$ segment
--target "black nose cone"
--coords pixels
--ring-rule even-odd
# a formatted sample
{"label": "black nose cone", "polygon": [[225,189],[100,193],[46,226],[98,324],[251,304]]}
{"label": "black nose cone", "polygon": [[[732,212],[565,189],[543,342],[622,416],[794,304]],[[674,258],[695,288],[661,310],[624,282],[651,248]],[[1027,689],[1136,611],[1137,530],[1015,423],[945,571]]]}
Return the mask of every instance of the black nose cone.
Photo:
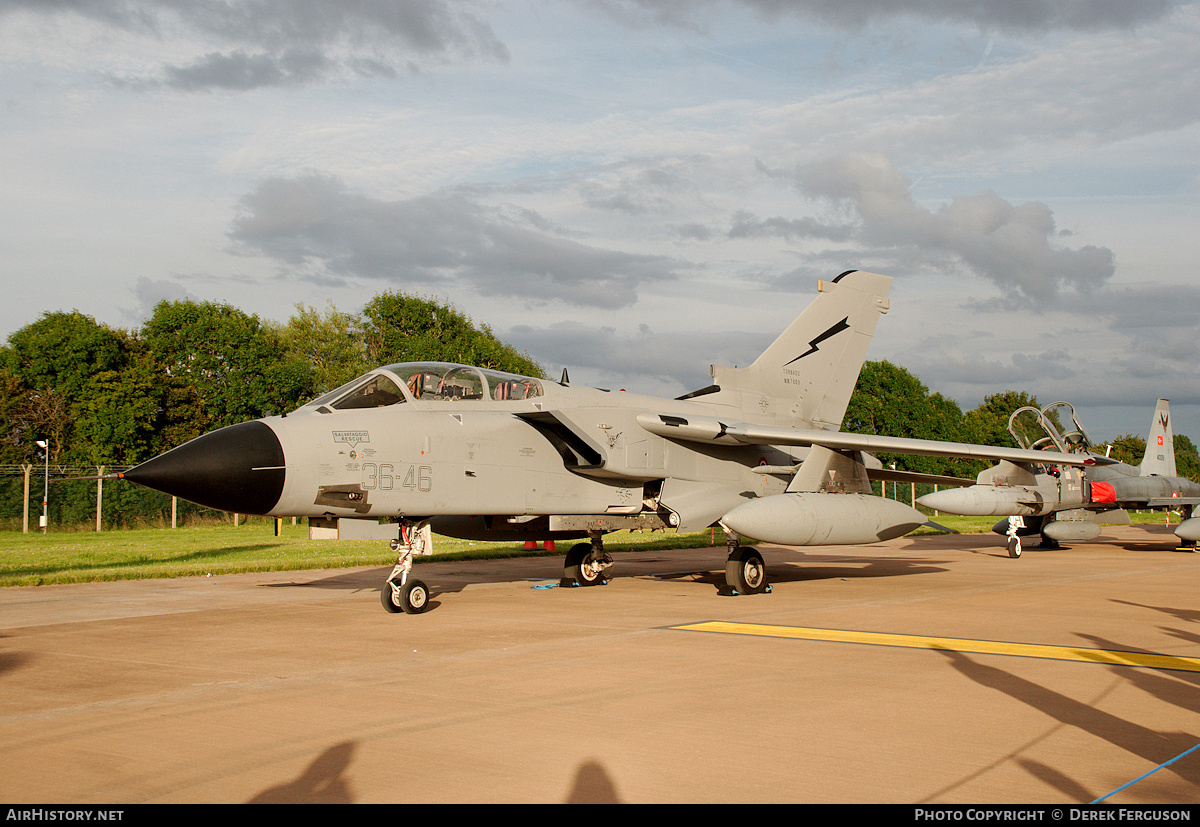
{"label": "black nose cone", "polygon": [[281,444],[271,427],[260,421],[250,421],[213,431],[188,442],[121,474],[121,478],[215,509],[246,514],[269,514],[282,494],[285,476],[285,461]]}

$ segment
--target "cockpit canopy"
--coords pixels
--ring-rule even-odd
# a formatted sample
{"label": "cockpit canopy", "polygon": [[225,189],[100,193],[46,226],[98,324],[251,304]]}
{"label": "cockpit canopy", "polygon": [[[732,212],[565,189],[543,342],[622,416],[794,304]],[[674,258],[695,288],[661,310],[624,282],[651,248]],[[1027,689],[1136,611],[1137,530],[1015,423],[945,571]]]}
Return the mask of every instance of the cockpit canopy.
{"label": "cockpit canopy", "polygon": [[[1029,406],[1019,408],[1010,415],[1007,428],[1014,439],[1022,448],[1040,450],[1056,450],[1064,453],[1073,451],[1084,452],[1089,451],[1093,443],[1079,421],[1072,405],[1066,402],[1056,402],[1039,409]],[[1062,426],[1058,408],[1064,408],[1070,419],[1070,425]],[[1060,431],[1064,426],[1066,431]]]}
{"label": "cockpit canopy", "polygon": [[543,396],[541,380],[499,371],[458,364],[434,362],[388,364],[362,376],[309,403],[305,407],[327,407],[336,410],[382,407],[411,401],[452,402],[523,400]]}

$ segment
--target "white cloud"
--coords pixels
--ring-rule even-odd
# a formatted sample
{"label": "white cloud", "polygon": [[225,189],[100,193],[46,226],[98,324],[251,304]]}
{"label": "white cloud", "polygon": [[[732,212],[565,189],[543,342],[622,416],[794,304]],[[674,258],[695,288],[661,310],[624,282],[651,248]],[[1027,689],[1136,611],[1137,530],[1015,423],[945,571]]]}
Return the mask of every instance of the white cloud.
{"label": "white cloud", "polygon": [[482,295],[516,296],[525,300],[617,309],[635,303],[640,283],[673,279],[681,264],[664,256],[646,256],[589,246],[545,231],[546,224],[528,210],[496,211],[455,192],[443,192],[411,199],[386,201],[350,192],[337,180],[317,175],[296,179],[267,179],[242,199],[243,214],[235,220],[229,236],[243,248],[269,256],[303,277],[310,274],[377,281],[386,289],[402,289],[413,284],[440,286],[450,290],[460,281]]}
{"label": "white cloud", "polygon": [[[285,0],[96,0],[12,1],[0,11],[0,16],[20,14],[85,20],[120,37],[171,42],[175,59],[163,60],[149,72],[120,72],[116,76],[126,83],[143,87],[159,84],[184,91],[240,90],[305,84],[341,76],[391,76],[425,62],[439,63],[462,60],[508,61],[508,51],[468,1],[419,0],[397,3],[386,0],[360,0],[356,2],[296,3]],[[190,52],[192,56],[180,63],[177,56]]]}
{"label": "white cloud", "polygon": [[958,196],[935,212],[913,202],[910,179],[881,154],[843,156],[801,166],[796,173],[797,186],[806,195],[852,204],[860,223],[859,240],[877,253],[882,247],[916,251],[932,267],[943,267],[941,256],[949,252],[954,260],[1004,290],[1014,288],[1028,299],[1044,302],[1056,299],[1066,286],[1088,293],[1106,283],[1114,275],[1113,251],[1092,246],[1071,250],[1053,243],[1057,231],[1053,215],[1046,205],[1034,202],[1014,206],[989,190],[970,196]]}

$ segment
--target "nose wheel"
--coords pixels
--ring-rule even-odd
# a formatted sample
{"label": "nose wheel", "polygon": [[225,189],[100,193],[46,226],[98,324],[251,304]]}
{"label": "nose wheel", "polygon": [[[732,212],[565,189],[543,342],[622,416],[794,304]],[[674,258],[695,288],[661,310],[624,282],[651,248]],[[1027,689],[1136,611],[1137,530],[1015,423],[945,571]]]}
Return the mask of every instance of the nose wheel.
{"label": "nose wheel", "polygon": [[381,601],[384,609],[390,613],[396,613],[417,614],[423,612],[428,607],[429,597],[428,587],[419,579],[407,580],[399,584],[394,579],[388,579],[381,591]]}
{"label": "nose wheel", "polygon": [[1018,516],[1010,516],[1007,537],[1007,550],[1009,557],[1015,559],[1020,557],[1022,552],[1021,540],[1018,533],[1020,529],[1024,528],[1024,521],[1022,517]]}

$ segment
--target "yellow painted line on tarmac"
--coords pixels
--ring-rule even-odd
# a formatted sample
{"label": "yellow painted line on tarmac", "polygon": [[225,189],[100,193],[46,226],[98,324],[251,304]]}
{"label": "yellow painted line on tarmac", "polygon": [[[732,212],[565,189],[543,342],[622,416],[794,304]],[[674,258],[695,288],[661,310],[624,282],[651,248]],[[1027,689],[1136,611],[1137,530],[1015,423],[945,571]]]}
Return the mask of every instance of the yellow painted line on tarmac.
{"label": "yellow painted line on tarmac", "polygon": [[992,654],[1192,672],[1200,672],[1200,658],[1179,657],[1159,654],[1046,645],[880,633],[714,621],[669,627],[678,630],[847,643],[908,648],[916,648],[980,654]]}

